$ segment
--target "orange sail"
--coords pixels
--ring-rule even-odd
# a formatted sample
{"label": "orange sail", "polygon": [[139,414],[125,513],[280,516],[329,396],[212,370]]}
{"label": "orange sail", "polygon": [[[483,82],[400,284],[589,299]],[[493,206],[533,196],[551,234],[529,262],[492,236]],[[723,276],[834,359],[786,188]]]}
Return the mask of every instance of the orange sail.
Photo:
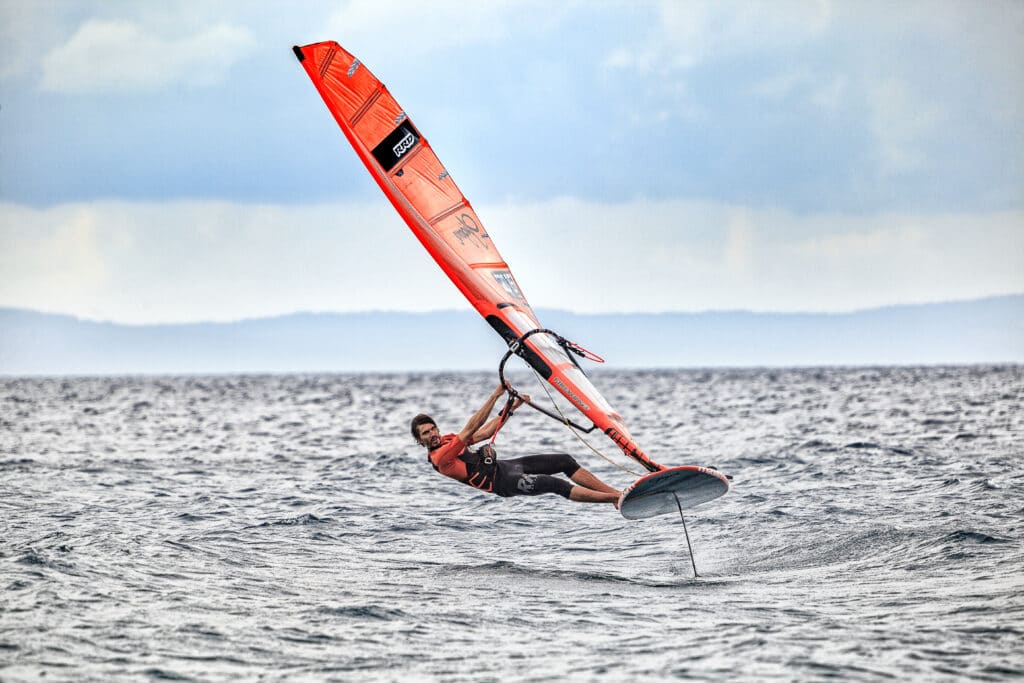
{"label": "orange sail", "polygon": [[335,42],[323,42],[294,48],[294,52],[355,151],[413,233],[471,304],[520,356],[627,454],[652,472],[665,469],[642,452],[616,412],[575,363],[558,336],[545,332],[528,334],[542,327],[479,217],[453,181],[427,141],[385,87],[364,65]]}

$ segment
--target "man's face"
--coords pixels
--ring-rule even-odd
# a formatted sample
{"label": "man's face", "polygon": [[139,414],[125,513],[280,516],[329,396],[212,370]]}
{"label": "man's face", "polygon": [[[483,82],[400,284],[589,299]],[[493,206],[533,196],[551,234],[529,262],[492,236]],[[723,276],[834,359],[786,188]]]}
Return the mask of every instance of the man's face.
{"label": "man's face", "polygon": [[430,448],[434,448],[440,445],[441,437],[437,426],[432,423],[418,425],[417,429],[419,441],[421,444]]}

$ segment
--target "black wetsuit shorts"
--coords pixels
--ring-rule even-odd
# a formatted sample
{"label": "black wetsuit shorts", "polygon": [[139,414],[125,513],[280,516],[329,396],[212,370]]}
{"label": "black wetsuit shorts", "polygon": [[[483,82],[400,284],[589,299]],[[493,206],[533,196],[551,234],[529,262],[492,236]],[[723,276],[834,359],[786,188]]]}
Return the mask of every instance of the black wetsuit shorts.
{"label": "black wetsuit shorts", "polygon": [[555,493],[568,499],[573,483],[552,475],[560,473],[570,478],[581,467],[572,456],[562,453],[533,455],[498,461],[494,490],[497,495],[504,497],[523,495],[539,495],[547,493]]}

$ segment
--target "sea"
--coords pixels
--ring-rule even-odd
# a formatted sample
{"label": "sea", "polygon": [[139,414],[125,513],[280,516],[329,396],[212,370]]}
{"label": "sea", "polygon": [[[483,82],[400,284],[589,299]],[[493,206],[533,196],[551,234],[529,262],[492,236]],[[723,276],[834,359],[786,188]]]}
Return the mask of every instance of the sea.
{"label": "sea", "polygon": [[[591,375],[649,455],[661,464],[714,466],[733,477],[729,494],[686,512],[692,560],[678,513],[629,522],[608,504],[573,503],[554,495],[500,499],[436,474],[409,433],[409,419],[419,411],[432,414],[443,431],[457,432],[498,382],[492,373],[133,377],[0,378],[0,681],[817,681],[1000,681],[1024,678],[1024,368],[1019,366],[612,371]],[[607,482],[623,488],[637,477],[611,441],[597,432],[577,437],[562,425],[523,407],[496,438],[500,457],[566,451]],[[532,388],[533,400],[546,401],[542,387]]]}

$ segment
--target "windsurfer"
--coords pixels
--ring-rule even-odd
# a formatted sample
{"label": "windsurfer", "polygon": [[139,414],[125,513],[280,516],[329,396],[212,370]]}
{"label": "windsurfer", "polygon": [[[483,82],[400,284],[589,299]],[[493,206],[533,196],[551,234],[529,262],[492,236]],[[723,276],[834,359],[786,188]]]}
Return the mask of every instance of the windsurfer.
{"label": "windsurfer", "polygon": [[[562,453],[531,455],[513,459],[499,460],[489,443],[474,452],[468,449],[471,445],[491,438],[507,418],[529,397],[517,398],[508,404],[508,416],[489,417],[497,401],[506,391],[500,384],[476,413],[472,415],[459,433],[442,435],[433,419],[429,415],[421,414],[413,418],[410,431],[417,442],[428,449],[428,461],[438,472],[486,492],[491,492],[503,497],[555,493],[575,502],[616,503],[621,492],[609,486],[578,464],[572,456]],[[554,475],[560,473],[569,478],[572,483]]]}

